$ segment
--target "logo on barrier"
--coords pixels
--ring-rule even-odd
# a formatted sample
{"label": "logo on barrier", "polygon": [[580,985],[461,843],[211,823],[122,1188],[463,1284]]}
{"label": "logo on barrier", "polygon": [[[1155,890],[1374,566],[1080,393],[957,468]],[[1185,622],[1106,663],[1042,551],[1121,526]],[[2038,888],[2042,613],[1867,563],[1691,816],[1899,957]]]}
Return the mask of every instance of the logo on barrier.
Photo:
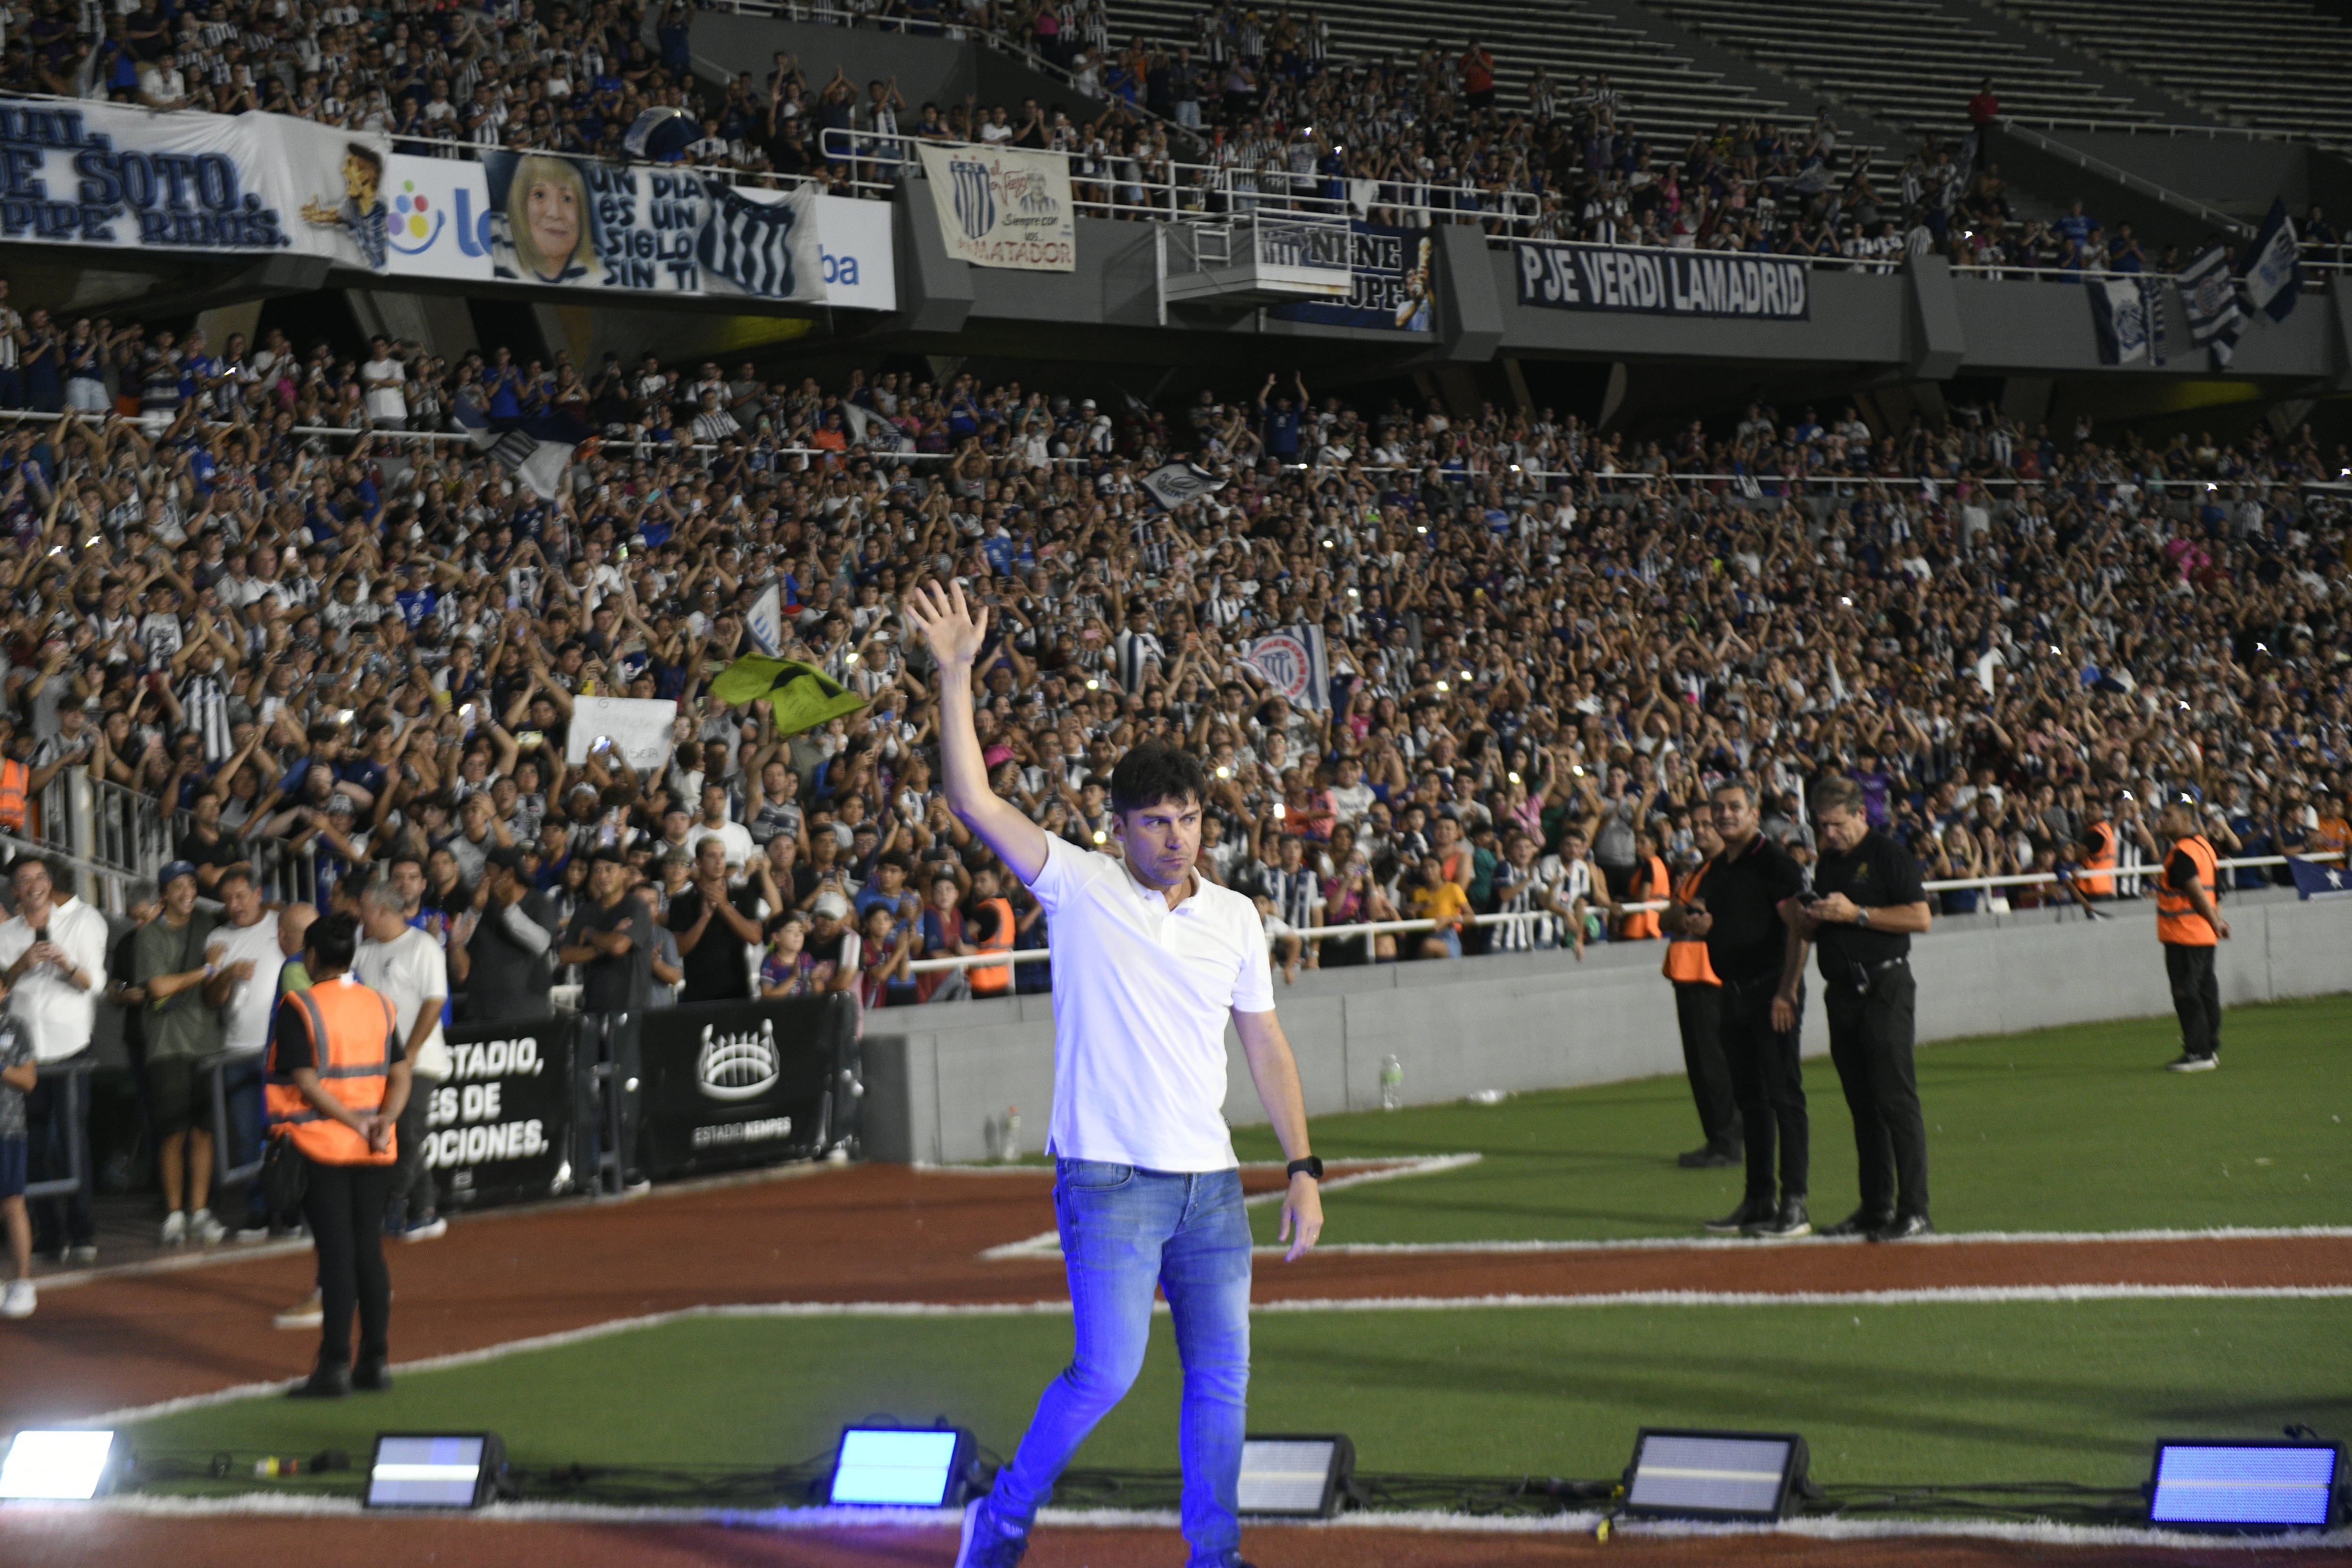
{"label": "logo on barrier", "polygon": [[950,164],[953,176],[954,210],[968,238],[978,241],[994,226],[996,217],[990,167],[983,163],[960,160]]}
{"label": "logo on barrier", "polygon": [[714,1026],[705,1026],[696,1065],[697,1084],[705,1096],[722,1100],[742,1100],[757,1098],[774,1087],[781,1078],[781,1061],[772,1021],[762,1020],[757,1032],[719,1034]]}

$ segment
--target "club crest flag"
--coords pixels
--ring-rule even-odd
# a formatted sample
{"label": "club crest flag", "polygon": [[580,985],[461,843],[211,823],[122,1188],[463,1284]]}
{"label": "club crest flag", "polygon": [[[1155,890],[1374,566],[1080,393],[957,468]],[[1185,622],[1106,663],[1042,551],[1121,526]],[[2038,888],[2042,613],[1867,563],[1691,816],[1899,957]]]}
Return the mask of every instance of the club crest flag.
{"label": "club crest flag", "polygon": [[1146,490],[1165,509],[1172,510],[1189,502],[1220,490],[1228,481],[1194,464],[1179,460],[1167,464],[1144,476],[1141,482]]}
{"label": "club crest flag", "polygon": [[1076,227],[1067,158],[1066,154],[962,145],[945,147],[924,144],[919,149],[943,241],[950,255],[977,266],[1033,270],[1075,270]]}
{"label": "club crest flag", "polygon": [[1284,628],[1252,641],[1244,658],[1250,667],[1294,706],[1318,711],[1330,707],[1330,685],[1324,634],[1320,626],[1302,626]]}

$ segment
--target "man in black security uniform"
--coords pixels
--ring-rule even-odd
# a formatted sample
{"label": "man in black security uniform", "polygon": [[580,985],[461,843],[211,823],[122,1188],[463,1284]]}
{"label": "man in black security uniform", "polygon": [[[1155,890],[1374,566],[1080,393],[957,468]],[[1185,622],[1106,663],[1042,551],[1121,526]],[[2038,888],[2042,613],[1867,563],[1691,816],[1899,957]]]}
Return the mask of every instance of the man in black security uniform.
{"label": "man in black security uniform", "polygon": [[1812,896],[1783,905],[1782,913],[1794,934],[1818,944],[1832,1054],[1854,1124],[1861,1202],[1855,1213],[1821,1234],[1894,1242],[1930,1233],[1925,1129],[1913,1068],[1915,983],[1908,965],[1909,938],[1930,929],[1930,910],[1916,862],[1898,843],[1868,826],[1863,790],[1850,778],[1828,778],[1812,791],[1813,818],[1822,847]]}
{"label": "man in black security uniform", "polygon": [[761,895],[748,884],[730,889],[724,841],[714,834],[700,840],[696,848],[694,879],[671,900],[667,925],[675,933],[685,976],[680,1000],[688,1003],[749,998],[751,994],[745,947],[760,943]]}
{"label": "man in black security uniform", "polygon": [[[1707,1224],[1708,1232],[1787,1238],[1808,1236],[1809,1127],[1799,1057],[1805,942],[1780,918],[1780,907],[1803,891],[1803,873],[1786,851],[1759,832],[1756,795],[1748,784],[1727,780],[1713,790],[1709,812],[1723,847],[1706,866],[1689,901],[1670,906],[1663,921],[1669,931],[1706,940],[1711,966],[1721,983],[1718,1029],[1740,1110],[1746,1150],[1746,1199],[1731,1215]],[[1774,1196],[1778,1147],[1778,1202]]]}

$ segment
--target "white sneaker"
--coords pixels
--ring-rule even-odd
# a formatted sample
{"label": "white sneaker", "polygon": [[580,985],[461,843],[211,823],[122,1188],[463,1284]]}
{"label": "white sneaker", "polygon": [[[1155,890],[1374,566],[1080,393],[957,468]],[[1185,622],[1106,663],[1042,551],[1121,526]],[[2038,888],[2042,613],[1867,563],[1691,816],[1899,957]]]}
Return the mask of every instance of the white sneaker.
{"label": "white sneaker", "polygon": [[187,1239],[188,1226],[188,1216],[183,1212],[175,1211],[167,1216],[162,1226],[161,1244],[166,1247],[180,1246]]}
{"label": "white sneaker", "polygon": [[427,1220],[411,1226],[400,1233],[401,1240],[410,1243],[419,1243],[440,1238],[446,1234],[448,1227],[446,1219],[436,1215]]}
{"label": "white sneaker", "polygon": [[206,1246],[217,1245],[227,1237],[229,1232],[207,1209],[195,1211],[190,1217],[189,1234],[192,1240]]}
{"label": "white sneaker", "polygon": [[93,1264],[98,1260],[99,1249],[93,1243],[70,1247],[66,1253],[66,1260],[75,1264]]}
{"label": "white sneaker", "polygon": [[31,1316],[36,1310],[37,1297],[35,1286],[29,1279],[18,1279],[9,1284],[5,1292],[0,1294],[0,1318],[20,1320]]}
{"label": "white sneaker", "polygon": [[274,1328],[283,1330],[316,1329],[322,1326],[323,1317],[322,1298],[315,1289],[305,1300],[277,1313],[273,1320]]}
{"label": "white sneaker", "polygon": [[2214,1070],[2218,1068],[2219,1064],[2217,1056],[2193,1056],[2184,1052],[2182,1057],[2167,1065],[2167,1070],[2178,1073],[2190,1073]]}

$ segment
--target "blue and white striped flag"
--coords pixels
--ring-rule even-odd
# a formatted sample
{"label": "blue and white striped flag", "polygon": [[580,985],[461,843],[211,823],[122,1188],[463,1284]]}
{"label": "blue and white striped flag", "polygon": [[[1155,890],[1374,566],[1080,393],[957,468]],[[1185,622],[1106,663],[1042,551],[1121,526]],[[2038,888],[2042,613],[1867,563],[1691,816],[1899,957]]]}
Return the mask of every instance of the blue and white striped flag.
{"label": "blue and white striped flag", "polygon": [[2191,342],[2198,348],[2211,348],[2215,369],[2227,368],[2244,325],[2226,243],[2216,241],[2193,258],[2177,279]]}
{"label": "blue and white striped flag", "polygon": [[706,288],[713,279],[755,297],[782,299],[823,294],[813,184],[797,188],[781,203],[757,203],[730,187],[711,183],[703,187],[710,207],[697,244],[697,255],[705,272]]}

